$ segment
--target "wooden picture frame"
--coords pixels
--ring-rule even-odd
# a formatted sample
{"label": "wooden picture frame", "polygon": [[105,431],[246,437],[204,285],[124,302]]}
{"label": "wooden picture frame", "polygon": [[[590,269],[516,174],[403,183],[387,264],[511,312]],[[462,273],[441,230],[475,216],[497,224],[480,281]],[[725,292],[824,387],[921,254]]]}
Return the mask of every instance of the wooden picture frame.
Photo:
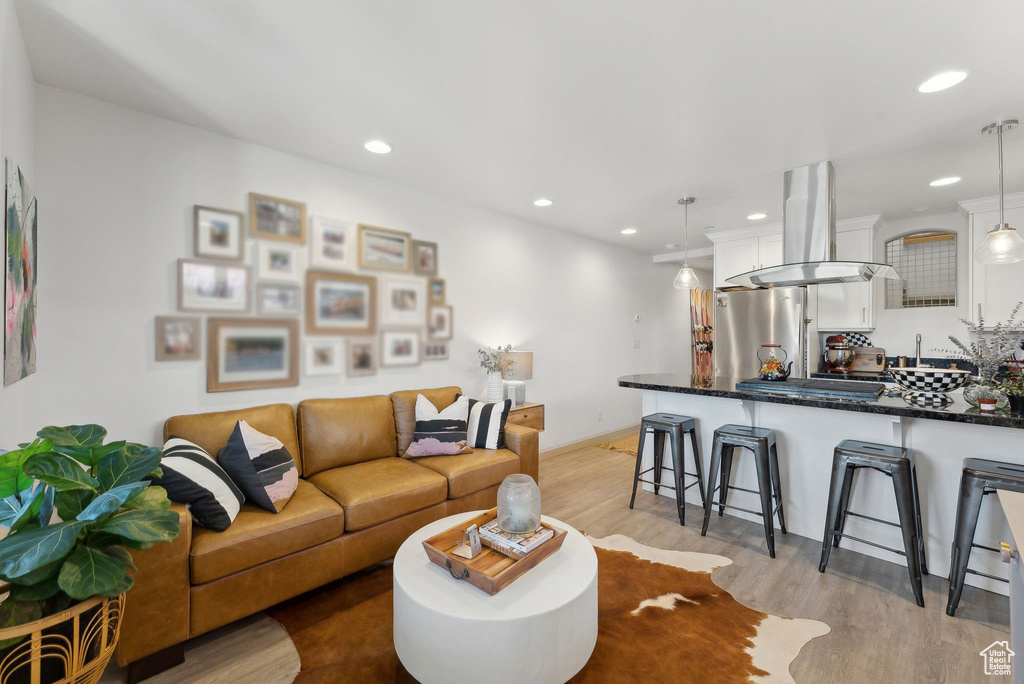
{"label": "wooden picture frame", "polygon": [[446,303],[446,281],[442,278],[431,278],[428,282],[428,303],[434,305],[442,305]]}
{"label": "wooden picture frame", "polygon": [[[194,241],[193,245],[195,256],[199,258],[217,259],[227,261],[243,261],[245,252],[245,213],[199,205],[195,205],[193,213],[194,229]],[[227,230],[225,246],[216,244],[222,240],[222,236],[214,231]],[[235,248],[231,248],[232,230],[237,244]]]}
{"label": "wooden picture frame", "polygon": [[424,362],[435,360],[445,360],[449,358],[449,341],[433,341],[429,340],[423,343],[423,353],[422,357]]}
{"label": "wooden picture frame", "polygon": [[[306,285],[306,333],[313,335],[374,335],[377,331],[377,281],[374,277],[326,271],[308,271]],[[332,295],[332,302],[323,301],[324,289],[331,285],[335,286]],[[362,298],[361,306],[358,302],[345,307],[345,296],[352,298]],[[350,310],[358,306],[362,309],[363,316],[350,316]],[[338,309],[338,313],[333,314],[328,310],[332,307]],[[335,322],[330,321],[331,316],[337,318]]]}
{"label": "wooden picture frame", "polygon": [[[411,235],[405,232],[364,224],[358,224],[359,239],[358,256],[358,264],[360,268],[368,269],[407,272],[411,271]],[[401,253],[389,256],[387,252],[387,244],[398,245]],[[369,250],[374,251],[368,255]]]}
{"label": "wooden picture frame", "polygon": [[[420,365],[422,358],[422,349],[423,343],[420,335],[421,330],[413,328],[396,328],[383,330],[380,335],[380,356],[379,365],[383,368],[391,368],[412,367]],[[401,343],[403,340],[412,342],[411,350],[408,359],[396,361],[400,357],[394,353],[396,343]]]}
{"label": "wooden picture frame", "polygon": [[[292,200],[250,192],[249,197],[249,216],[251,237],[301,244],[306,244],[307,216],[306,204]],[[283,233],[280,229],[282,217],[288,227]],[[268,227],[276,222],[278,226],[272,230]]]}
{"label": "wooden picture frame", "polygon": [[376,375],[378,371],[379,351],[379,342],[377,337],[353,337],[347,339],[346,350],[346,377],[360,377]]}
{"label": "wooden picture frame", "polygon": [[[157,362],[192,360],[197,360],[201,358],[202,341],[201,316],[155,316],[155,358]],[[190,342],[179,339],[174,341],[173,336],[191,334],[192,338]],[[179,331],[168,330],[169,326],[181,326]],[[173,351],[177,347],[181,351]]]}
{"label": "wooden picture frame", "polygon": [[432,277],[437,275],[438,267],[438,246],[436,242],[431,242],[419,240],[413,240],[411,254],[413,262],[413,272],[417,275],[429,276]]}
{"label": "wooden picture frame", "polygon": [[[249,313],[252,308],[252,267],[246,264],[228,261],[185,259],[178,259],[178,275],[177,290],[178,310],[183,312],[232,313]],[[235,296],[231,298],[209,295],[211,286],[214,292],[231,291]],[[223,272],[216,271],[223,268]]]}
{"label": "wooden picture frame", "polygon": [[[209,318],[207,324],[207,392],[215,392],[297,386],[299,381],[298,319],[236,318]],[[280,356],[282,371],[275,373],[254,367],[250,370],[241,369],[235,370],[238,380],[225,377],[230,371],[229,367],[242,360],[249,364],[260,361],[257,357],[261,353],[265,356]],[[244,338],[242,331],[251,331],[250,341],[256,351],[244,354],[237,350],[221,349],[221,334],[234,332],[240,340]],[[284,341],[278,354],[273,347],[260,353],[259,345],[273,344],[274,338]],[[255,377],[261,374],[268,377]]]}
{"label": "wooden picture frame", "polygon": [[431,305],[428,310],[428,322],[427,327],[428,335],[428,339],[432,341],[448,341],[452,339],[453,335],[453,307],[450,305]]}

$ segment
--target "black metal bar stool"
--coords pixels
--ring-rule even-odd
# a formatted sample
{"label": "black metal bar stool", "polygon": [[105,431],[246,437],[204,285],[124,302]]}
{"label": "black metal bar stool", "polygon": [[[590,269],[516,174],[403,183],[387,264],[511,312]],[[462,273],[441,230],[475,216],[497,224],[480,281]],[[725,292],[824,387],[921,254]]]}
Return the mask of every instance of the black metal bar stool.
{"label": "black metal bar stool", "polygon": [[[844,440],[834,450],[831,480],[828,498],[828,511],[823,540],[819,571],[825,572],[832,546],[838,548],[843,537],[892,552],[906,557],[913,590],[917,604],[923,607],[922,575],[928,574],[927,570],[917,482],[913,451],[909,448],[872,443],[856,440]],[[866,515],[849,511],[849,503],[855,472],[862,468],[869,468],[883,473],[892,479],[900,523],[896,523]],[[847,516],[854,516],[901,528],[905,550],[901,551],[844,533]]]}
{"label": "black metal bar stool", "polygon": [[[653,485],[655,494],[664,486],[675,491],[679,519],[681,525],[685,525],[684,499],[686,490],[695,485],[698,486],[702,504],[705,497],[703,474],[695,419],[687,416],[665,413],[657,413],[643,417],[640,430],[632,494],[629,506],[631,510],[634,505],[638,481]],[[641,472],[641,467],[647,431],[652,431],[654,438],[654,449],[653,466]],[[685,473],[684,443],[683,438],[685,433],[689,433],[696,473]],[[670,439],[674,467],[670,468],[663,465],[666,437]],[[662,485],[660,481],[664,469],[673,471],[675,486]],[[696,481],[684,486],[685,475],[695,477]],[[654,471],[654,480],[644,480],[641,476]]]}
{"label": "black metal bar stool", "polygon": [[1008,583],[1007,579],[972,570],[967,567],[972,549],[976,547],[998,553],[1001,549],[975,544],[973,541],[984,496],[1002,489],[1024,493],[1024,466],[977,458],[965,458],[963,463],[949,577],[949,593],[946,614],[953,617],[960,600],[967,572]]}
{"label": "black metal bar stool", "polygon": [[[732,424],[726,424],[715,430],[708,482],[713,484],[721,471],[720,484],[715,490],[719,492],[719,517],[723,514],[726,507],[762,516],[768,550],[771,558],[775,558],[774,531],[774,517],[777,513],[782,534],[786,534],[775,430],[750,427]],[[735,448],[749,448],[754,454],[759,489],[755,490],[729,485]],[[761,501],[761,510],[757,511],[727,504],[729,489],[759,494]],[[702,536],[706,535],[712,512],[714,494],[712,490],[705,499]],[[773,509],[773,496],[777,503]]]}

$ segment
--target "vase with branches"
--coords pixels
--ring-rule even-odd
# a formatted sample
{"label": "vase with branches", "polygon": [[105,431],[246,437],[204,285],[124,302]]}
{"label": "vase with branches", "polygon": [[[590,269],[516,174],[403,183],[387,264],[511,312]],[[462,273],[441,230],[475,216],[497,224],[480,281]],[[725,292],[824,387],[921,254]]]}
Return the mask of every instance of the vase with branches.
{"label": "vase with branches", "polygon": [[1015,354],[1021,346],[1024,334],[1021,328],[1024,323],[1018,317],[1024,302],[1018,302],[1007,320],[999,322],[987,330],[985,320],[980,308],[977,323],[964,319],[959,319],[968,329],[969,337],[964,341],[953,335],[948,336],[955,348],[936,350],[952,358],[963,360],[976,366],[978,374],[976,381],[964,388],[964,397],[972,405],[978,406],[978,389],[985,388],[993,390],[998,396],[998,408],[1004,408],[1007,403],[1007,396],[1001,390],[997,382],[997,376],[1002,368],[1009,365],[1015,358]]}
{"label": "vase with branches", "polygon": [[503,347],[499,345],[496,349],[477,349],[481,367],[487,369],[487,393],[486,397],[488,402],[497,402],[502,400],[503,394],[502,373],[510,368],[512,364],[509,354],[513,348],[511,344]]}

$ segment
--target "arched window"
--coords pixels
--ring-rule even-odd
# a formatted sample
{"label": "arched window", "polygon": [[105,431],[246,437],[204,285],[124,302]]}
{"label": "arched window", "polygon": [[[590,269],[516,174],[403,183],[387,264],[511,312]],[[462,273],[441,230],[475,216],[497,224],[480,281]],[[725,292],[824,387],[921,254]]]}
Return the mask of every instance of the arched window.
{"label": "arched window", "polygon": [[888,240],[885,244],[886,262],[897,270],[902,280],[886,280],[886,309],[955,306],[957,276],[956,233],[943,231],[923,231],[908,234]]}

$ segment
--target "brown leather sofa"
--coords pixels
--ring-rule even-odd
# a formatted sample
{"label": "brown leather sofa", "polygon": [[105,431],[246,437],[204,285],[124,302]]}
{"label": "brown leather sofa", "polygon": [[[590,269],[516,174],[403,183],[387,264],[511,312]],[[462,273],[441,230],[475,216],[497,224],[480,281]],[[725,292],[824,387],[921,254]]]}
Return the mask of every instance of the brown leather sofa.
{"label": "brown leather sofa", "polygon": [[411,443],[415,421],[414,404],[421,393],[441,409],[453,402],[460,388],[449,387],[356,398],[301,401],[296,412],[286,403],[239,410],[171,417],[164,424],[164,439],[174,435],[195,442],[215,456],[226,443],[237,420],[244,419],[257,430],[278,438],[295,458],[301,476],[294,496],[278,515],[246,503],[228,530],[218,533],[193,524],[185,507],[174,504],[181,516],[181,533],[175,541],[135,554],[135,585],[128,595],[117,653],[118,664],[129,667],[129,681],[137,681],[182,661],[182,642],[391,557],[414,530],[449,514],[495,506],[498,486],[507,474],[522,472],[538,479],[538,431],[507,423],[504,449],[410,460],[395,457]]}

